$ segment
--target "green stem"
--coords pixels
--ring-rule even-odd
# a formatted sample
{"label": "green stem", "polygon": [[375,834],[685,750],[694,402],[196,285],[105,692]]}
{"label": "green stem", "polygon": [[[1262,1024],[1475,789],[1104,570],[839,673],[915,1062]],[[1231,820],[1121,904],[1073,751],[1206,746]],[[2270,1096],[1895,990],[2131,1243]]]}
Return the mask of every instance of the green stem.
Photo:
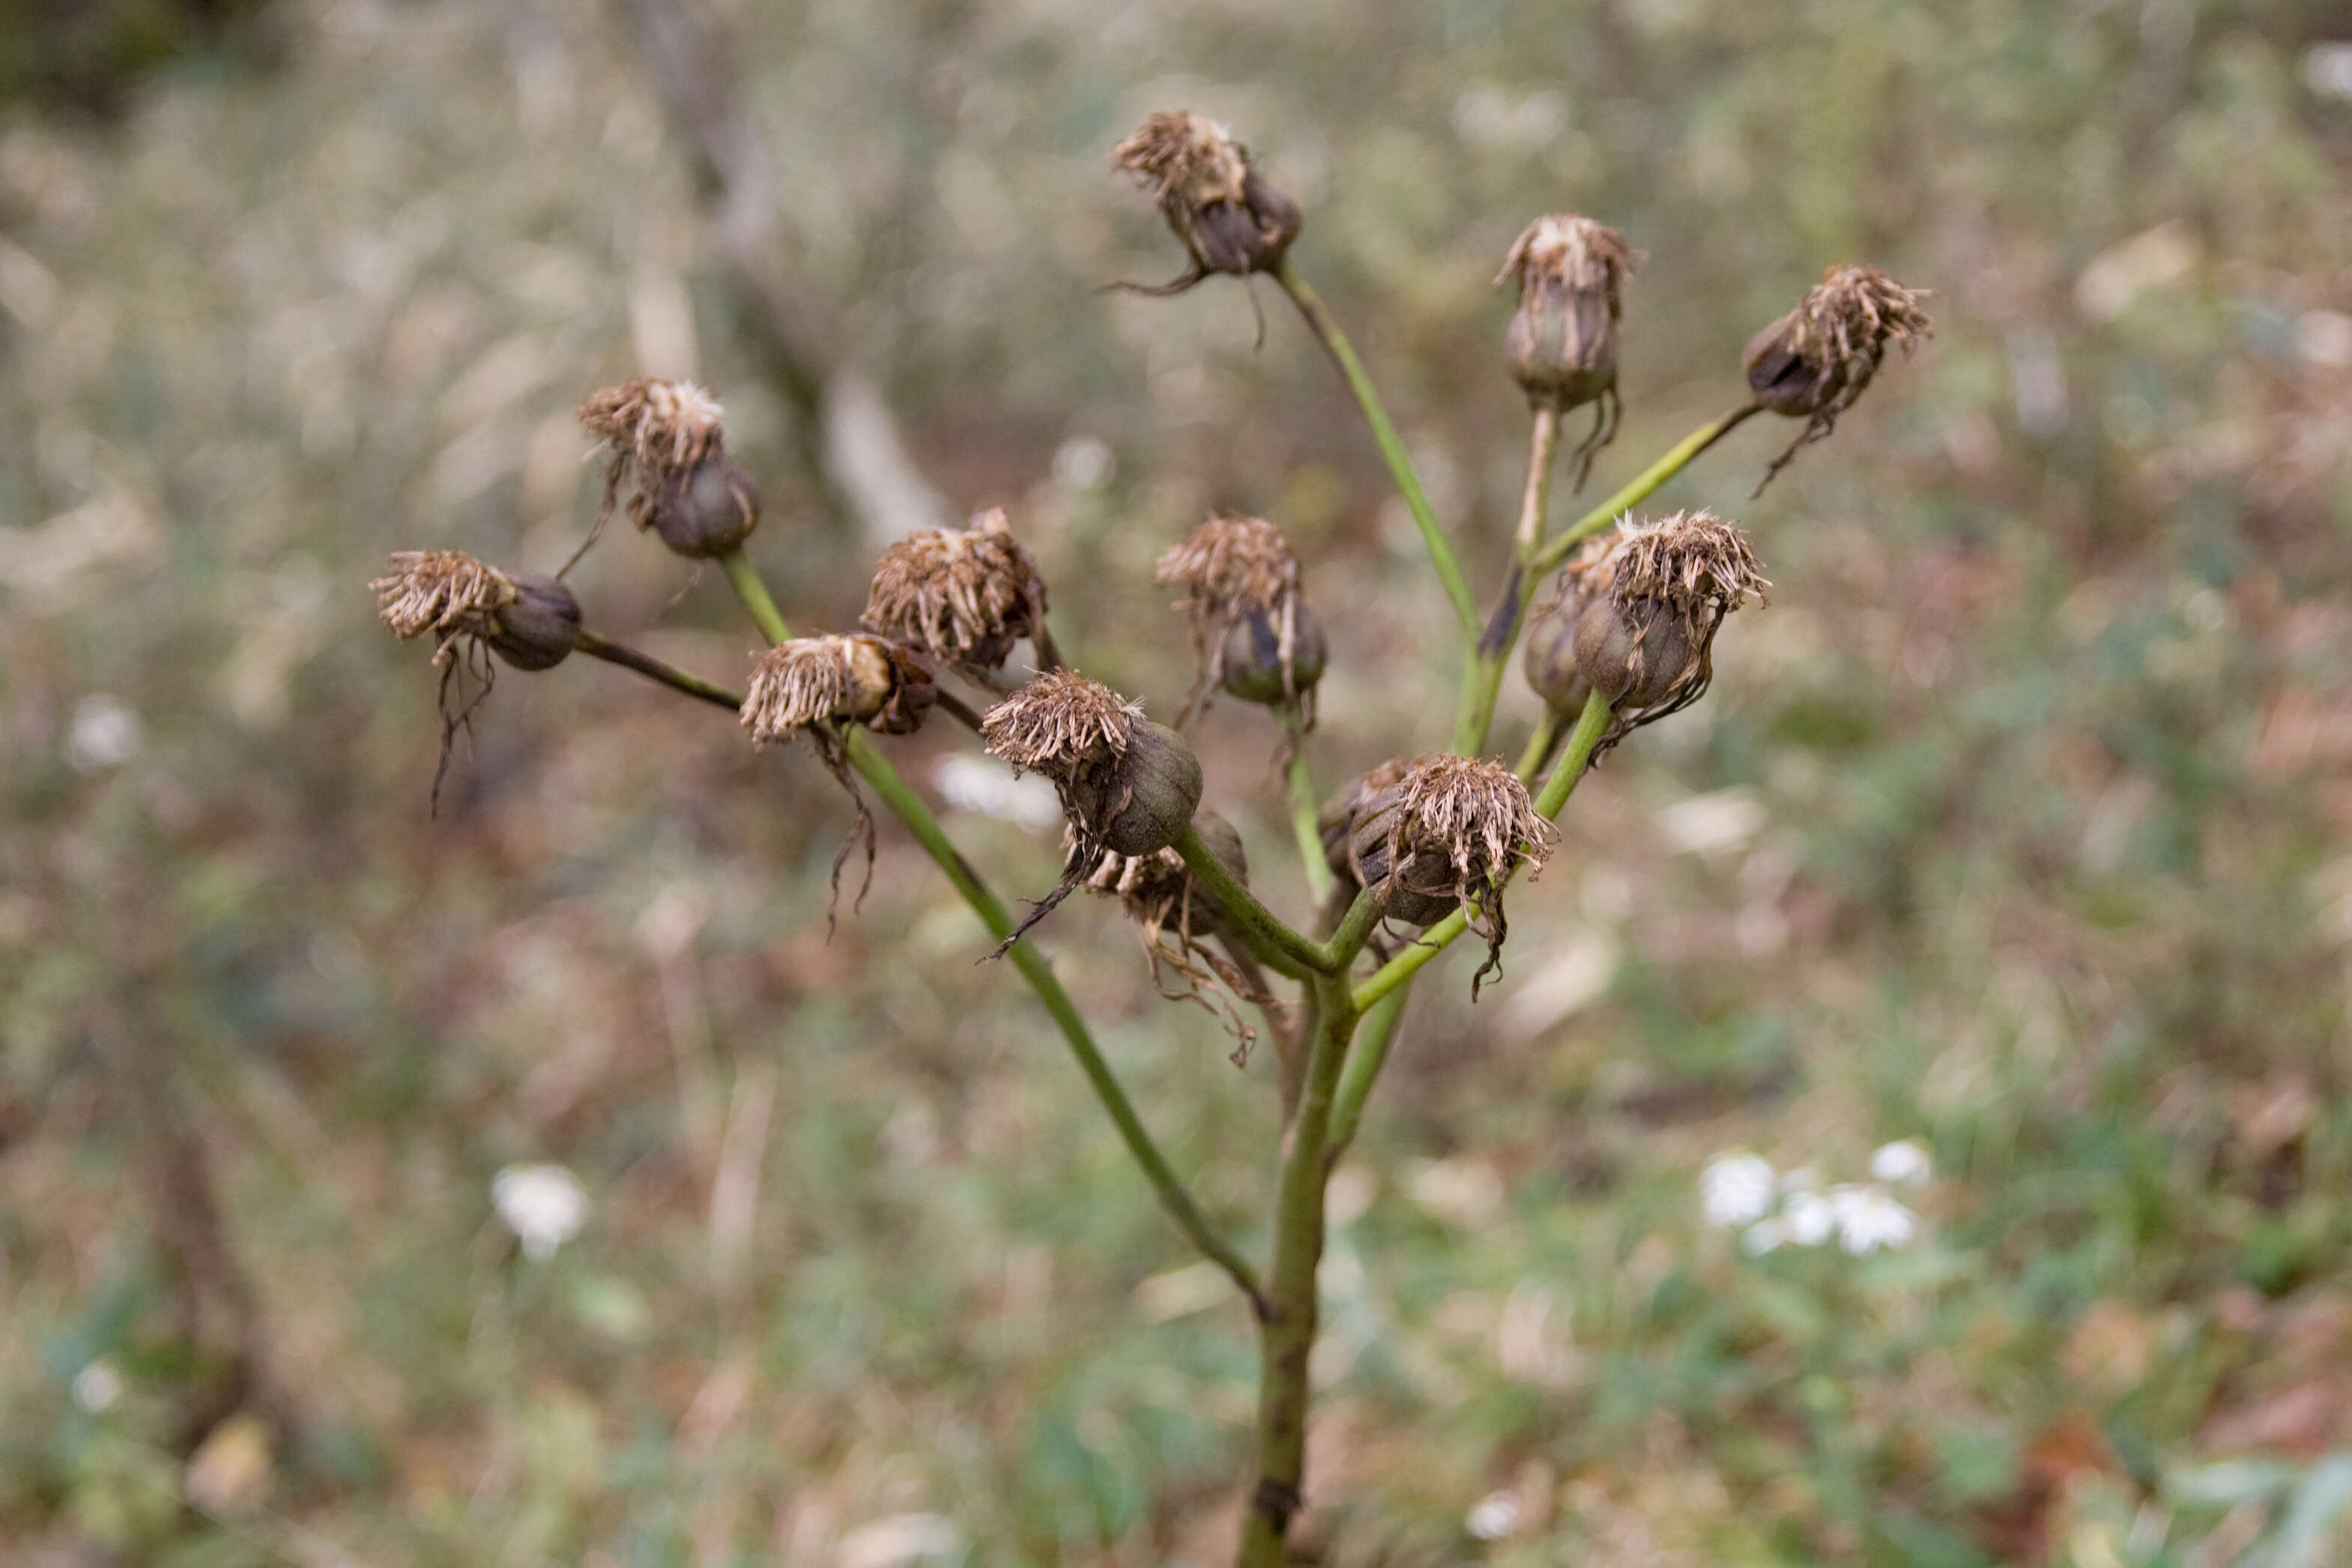
{"label": "green stem", "polygon": [[[1431,926],[1413,944],[1354,988],[1352,1000],[1355,1009],[1367,1009],[1393,991],[1462,935],[1470,922],[1467,910],[1460,908]],[[1612,706],[1596,694],[1588,700],[1561,759],[1534,801],[1536,810],[1548,820],[1558,815],[1580,778],[1609,724]]]}
{"label": "green stem", "polygon": [[1694,431],[1628,484],[1598,505],[1537,552],[1528,571],[1530,582],[1559,566],[1580,540],[1596,532],[1654,492],[1717,440],[1760,410],[1760,405],[1752,402]]}
{"label": "green stem", "polygon": [[1522,780],[1532,780],[1542,769],[1560,737],[1562,716],[1559,710],[1547,703],[1531,734],[1519,761],[1514,770]]}
{"label": "green stem", "polygon": [[1423,536],[1433,562],[1466,636],[1475,637],[1480,628],[1475,601],[1454,552],[1419,481],[1408,454],[1371,381],[1351,346],[1321,298],[1296,274],[1286,258],[1273,275],[1304,317],[1309,328],[1331,355],[1362,410],[1396,484]]}
{"label": "green stem", "polygon": [[1526,606],[1538,575],[1530,570],[1530,561],[1541,546],[1548,507],[1550,474],[1557,447],[1559,417],[1555,410],[1539,406],[1535,412],[1520,515],[1515,532],[1516,553],[1513,565],[1464,674],[1452,748],[1465,757],[1477,757],[1486,746],[1504,671],[1521,629]]}
{"label": "green stem", "polygon": [[745,698],[740,695],[626,645],[607,639],[580,627],[573,632],[573,646],[577,651],[635,672],[696,698],[739,712]]}
{"label": "green stem", "polygon": [[1319,804],[1305,752],[1305,729],[1303,716],[1297,703],[1289,703],[1283,708],[1283,719],[1287,731],[1288,754],[1285,765],[1286,785],[1292,825],[1302,858],[1302,867],[1312,903],[1318,907],[1330,896],[1335,880],[1325,857],[1318,826]]}
{"label": "green stem", "polygon": [[[1024,939],[1010,947],[1010,959],[1036,993],[1166,1210],[1202,1254],[1223,1269],[1264,1318],[1268,1303],[1253,1268],[1214,1228],[1166,1161],[1093,1040],[1081,1015],[1042,954]],[[1012,934],[1014,923],[1005,907],[953,844],[926,804],[877,751],[865,732],[852,726],[845,730],[845,752],[852,767],[926,850],[992,935],[1001,940]],[[761,579],[738,549],[719,558],[728,578],[770,643],[789,641],[791,631]]]}
{"label": "green stem", "polygon": [[1284,959],[1318,974],[1332,974],[1339,968],[1328,947],[1300,934],[1266,909],[1200,837],[1189,821],[1171,844],[1198,881],[1222,904],[1239,936],[1270,963]]}
{"label": "green stem", "polygon": [[1328,1141],[1330,1156],[1335,1161],[1353,1141],[1370,1090],[1381,1072],[1409,994],[1409,988],[1401,985],[1366,1009],[1339,1084]]}
{"label": "green stem", "polygon": [[764,637],[772,644],[790,641],[792,632],[762,580],[738,546],[717,558],[720,567]]}
{"label": "green stem", "polygon": [[[1264,1317],[1268,1301],[1253,1268],[1213,1226],[1163,1156],[1093,1040],[1081,1015],[1042,954],[1024,939],[1013,945],[1008,956],[1037,994],[1118,1129],[1131,1155],[1141,1167],[1171,1216],[1202,1253],[1223,1268]],[[853,768],[930,855],[992,935],[1001,940],[1011,934],[1014,923],[1003,905],[949,839],[924,801],[906,783],[859,729],[846,733],[845,749]]]}
{"label": "green stem", "polygon": [[1320,1012],[1298,1108],[1286,1136],[1277,1187],[1275,1245],[1268,1294],[1270,1310],[1261,1327],[1261,1368],[1257,1427],[1258,1479],[1243,1526],[1239,1557],[1241,1568],[1281,1568],[1287,1531],[1302,1500],[1311,1354],[1318,1325],[1317,1272],[1324,1243],[1325,1189],[1331,1166],[1328,1137],[1337,1088],[1359,1017],[1342,979],[1318,981]]}

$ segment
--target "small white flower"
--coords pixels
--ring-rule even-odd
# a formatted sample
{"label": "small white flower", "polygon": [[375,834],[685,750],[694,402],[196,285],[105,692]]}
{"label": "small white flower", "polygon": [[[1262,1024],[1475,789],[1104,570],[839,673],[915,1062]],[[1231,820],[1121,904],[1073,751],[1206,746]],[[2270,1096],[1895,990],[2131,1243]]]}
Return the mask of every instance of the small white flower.
{"label": "small white flower", "polygon": [[565,1167],[551,1163],[508,1166],[494,1176],[491,1197],[498,1218],[520,1239],[525,1254],[533,1260],[545,1260],[583,1228],[587,1216],[588,1199],[579,1180]]}
{"label": "small white flower", "polygon": [[1850,1255],[1864,1256],[1881,1248],[1898,1249],[1907,1245],[1916,1235],[1917,1217],[1883,1187],[1870,1186],[1842,1189],[1832,1197],[1841,1247]]}
{"label": "small white flower", "polygon": [[1509,1491],[1496,1491],[1483,1499],[1469,1510],[1465,1521],[1465,1530],[1475,1538],[1483,1541],[1499,1540],[1510,1534],[1519,1521],[1521,1511],[1518,1501]]}
{"label": "small white flower", "polygon": [[1751,1255],[1759,1256],[1773,1251],[1789,1240],[1787,1222],[1776,1217],[1763,1219],[1749,1227],[1742,1235],[1742,1248]]}
{"label": "small white flower", "polygon": [[1783,1213],[1787,1240],[1792,1244],[1802,1247],[1817,1247],[1829,1239],[1838,1225],[1837,1204],[1833,1197],[1808,1191],[1795,1193],[1788,1199]]}
{"label": "small white flower", "polygon": [[70,719],[64,747],[66,760],[78,773],[91,774],[128,762],[137,755],[143,744],[143,726],[137,713],[121,699],[106,694],[94,694],[78,704]]}
{"label": "small white flower", "polygon": [[115,1405],[124,1392],[121,1376],[107,1360],[94,1360],[83,1366],[72,1380],[71,1391],[74,1400],[82,1409],[92,1414],[102,1413]]}
{"label": "small white flower", "polygon": [[1060,824],[1064,816],[1052,784],[1035,773],[1015,777],[1003,766],[992,760],[970,755],[952,755],[941,760],[934,772],[934,781],[941,795],[954,807],[1014,823],[1035,832]]}
{"label": "small white flower", "polygon": [[1895,1185],[1914,1186],[1924,1184],[1931,1175],[1931,1161],[1926,1147],[1916,1140],[1905,1139],[1884,1145],[1873,1153],[1870,1161],[1871,1175],[1879,1181]]}
{"label": "small white flower", "polygon": [[1705,1219],[1710,1226],[1726,1228],[1739,1227],[1763,1218],[1773,1207],[1776,1178],[1773,1166],[1759,1155],[1744,1154],[1717,1156],[1704,1167],[1699,1182]]}

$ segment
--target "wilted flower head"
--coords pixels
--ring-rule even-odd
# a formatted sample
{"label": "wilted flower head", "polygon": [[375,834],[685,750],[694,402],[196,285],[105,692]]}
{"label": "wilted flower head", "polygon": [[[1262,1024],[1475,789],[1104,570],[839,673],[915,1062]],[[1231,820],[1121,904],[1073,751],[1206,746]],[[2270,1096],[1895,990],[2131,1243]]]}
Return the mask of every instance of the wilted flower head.
{"label": "wilted flower head", "polygon": [[1533,405],[1560,414],[1591,402],[1597,405],[1593,429],[1576,451],[1580,488],[1595,453],[1613,437],[1618,410],[1616,332],[1621,312],[1621,285],[1634,268],[1635,256],[1616,230],[1576,214],[1549,214],[1530,225],[1515,242],[1495,282],[1518,281],[1521,300],[1507,329],[1506,345],[1511,372]]}
{"label": "wilted flower head", "polygon": [[[1255,1003],[1270,1002],[1262,978],[1214,946],[1225,934],[1228,913],[1214,894],[1199,884],[1178,852],[1165,847],[1147,855],[1125,855],[1105,849],[1084,869],[1078,883],[1090,893],[1118,899],[1136,929],[1149,962],[1155,987],[1168,999],[1196,1001],[1218,1014],[1237,1042],[1235,1062],[1243,1061],[1255,1032],[1223,996],[1214,996],[1212,980],[1222,980],[1234,996]],[[1195,821],[1202,841],[1239,882],[1247,883],[1247,861],[1239,835],[1223,817],[1204,811]],[[1076,826],[1065,825],[1065,855],[1075,858],[1084,854]]]}
{"label": "wilted flower head", "polygon": [[1228,515],[1205,520],[1184,542],[1165,551],[1155,566],[1155,582],[1186,589],[1184,605],[1198,664],[1196,678],[1178,723],[1198,710],[1212,683],[1247,701],[1271,705],[1297,701],[1307,727],[1313,726],[1312,694],[1328,658],[1326,641],[1300,591],[1300,566],[1287,540],[1276,526],[1261,518]]}
{"label": "wilted flower head", "polygon": [[924,530],[907,536],[889,546],[876,567],[862,622],[867,631],[921,648],[936,658],[972,668],[993,669],[1002,666],[1018,640],[1043,636],[1046,606],[1045,591],[1034,559],[1013,539],[1002,507],[980,515],[964,530]]}
{"label": "wilted flower head", "polygon": [[1171,844],[1197,811],[1202,788],[1202,769],[1188,746],[1173,731],[1143,718],[1141,706],[1066,668],[1049,671],[992,708],[982,719],[982,736],[989,750],[1018,769],[1034,769],[1053,781],[1075,833],[1061,883],[1007,940],[1000,952],[1083,881],[1106,850],[1130,856],[1148,856]]}
{"label": "wilted flower head", "polygon": [[749,535],[760,517],[760,498],[749,477],[723,452],[723,416],[719,404],[707,391],[689,382],[641,378],[593,392],[579,406],[578,418],[584,430],[610,451],[599,529],[632,476],[637,484],[628,509],[640,528],[653,528],[676,553],[698,559],[725,554]]}
{"label": "wilted flower head", "polygon": [[1711,641],[1725,616],[1769,586],[1744,534],[1736,526],[1704,510],[1645,523],[1628,522],[1587,542],[1564,570],[1559,601],[1538,612],[1573,621],[1572,651],[1578,672],[1591,689],[1613,704],[1612,725],[1603,744],[1612,745],[1627,732],[1696,702],[1712,679]]}
{"label": "wilted flower head", "polygon": [[934,697],[931,677],[906,651],[883,638],[863,634],[798,637],[764,652],[758,660],[740,718],[757,746],[803,734],[829,739],[835,722],[857,723],[884,733],[903,734],[919,727]]}
{"label": "wilted flower head", "polygon": [[1426,925],[1460,907],[1488,943],[1487,960],[1474,976],[1473,997],[1487,975],[1499,970],[1499,951],[1507,931],[1502,894],[1508,881],[1522,864],[1539,867],[1551,852],[1557,832],[1535,810],[1524,783],[1502,763],[1446,753],[1386,764],[1359,780],[1348,796],[1333,868],[1371,894],[1389,918]]}
{"label": "wilted flower head", "polygon": [[1168,224],[1186,247],[1192,265],[1185,275],[1152,293],[1181,293],[1213,272],[1242,276],[1277,269],[1301,223],[1298,207],[1254,172],[1248,152],[1221,125],[1187,110],[1151,113],[1113,152],[1113,166],[1152,192]]}
{"label": "wilted flower head", "polygon": [[856,723],[884,733],[908,733],[919,727],[936,695],[929,674],[903,648],[876,636],[854,634],[795,638],[765,652],[759,658],[739,719],[758,747],[796,736],[805,738],[851,800],[856,813],[851,834],[833,863],[828,916],[829,929],[837,902],[839,877],[850,852],[862,842],[866,854],[866,875],[869,883],[877,843],[872,818],[851,779],[841,726]]}
{"label": "wilted flower head", "polygon": [[[403,641],[432,632],[437,639],[432,663],[444,672],[438,698],[443,726],[441,750],[434,784],[435,804],[457,731],[467,726],[475,707],[492,685],[494,667],[481,652],[486,649],[508,664],[528,671],[546,670],[562,662],[572,649],[582,616],[576,600],[560,580],[537,573],[507,573],[460,551],[397,551],[390,559],[388,574],[371,581],[383,622]],[[481,692],[469,702],[458,702],[452,692],[460,666],[470,667],[482,682]]]}
{"label": "wilted flower head", "polygon": [[491,1192],[493,1208],[500,1221],[520,1240],[526,1255],[536,1260],[547,1260],[583,1228],[589,1202],[579,1179],[563,1166],[552,1164],[525,1164],[505,1166],[494,1176]]}
{"label": "wilted flower head", "polygon": [[1749,339],[1742,358],[1757,402],[1770,412],[1808,421],[1803,431],[1771,465],[1757,487],[1757,494],[1803,446],[1831,434],[1837,416],[1859,399],[1876,373],[1890,345],[1898,345],[1907,353],[1932,332],[1929,319],[1918,304],[1927,291],[1912,289],[1869,267],[1832,267],[1795,308]]}

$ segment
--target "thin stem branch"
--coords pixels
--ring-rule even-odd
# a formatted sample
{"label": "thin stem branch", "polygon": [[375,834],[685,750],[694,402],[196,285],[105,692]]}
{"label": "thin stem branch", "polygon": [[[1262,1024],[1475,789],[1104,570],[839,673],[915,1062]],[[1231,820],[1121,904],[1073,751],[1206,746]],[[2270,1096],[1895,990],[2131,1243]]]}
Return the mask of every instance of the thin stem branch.
{"label": "thin stem branch", "polygon": [[739,546],[717,558],[729,581],[767,641],[776,645],[791,640],[793,633],[763,581]]}
{"label": "thin stem branch", "polygon": [[1337,364],[1363,413],[1401,494],[1423,536],[1435,569],[1467,637],[1475,637],[1479,628],[1475,601],[1453,549],[1419,481],[1408,454],[1371,381],[1351,346],[1321,298],[1297,275],[1286,258],[1274,276]]}
{"label": "thin stem branch", "polygon": [[1400,985],[1365,1009],[1337,1091],[1331,1124],[1328,1137],[1328,1157],[1334,1163],[1353,1141],[1370,1090],[1382,1069],[1410,991]]}
{"label": "thin stem branch", "polygon": [[[1225,1270],[1264,1319],[1268,1301],[1254,1269],[1213,1227],[1165,1159],[1094,1040],[1081,1015],[1042,954],[1025,940],[1013,944],[1008,956],[1045,1005],[1132,1155],[1154,1188],[1163,1207],[1201,1252]],[[1014,924],[1006,908],[954,845],[926,804],[881,755],[864,731],[852,727],[844,732],[845,753],[852,767],[926,850],[991,934],[1001,940],[1011,935]],[[738,549],[719,558],[730,580],[771,643],[789,641],[791,631],[761,579]]]}
{"label": "thin stem branch", "polygon": [[739,713],[744,701],[742,695],[707,680],[628,645],[611,641],[583,628],[575,629],[573,645],[577,651],[637,673],[693,697]]}
{"label": "thin stem branch", "polygon": [[1529,580],[1538,579],[1561,564],[1576,545],[1650,496],[1721,437],[1762,409],[1752,401],[1713,422],[1692,432],[1633,480],[1601,502],[1539,549],[1529,566]]}
{"label": "thin stem branch", "polygon": [[1520,514],[1515,532],[1515,559],[1464,674],[1453,746],[1458,755],[1479,756],[1486,742],[1504,671],[1521,630],[1525,609],[1537,578],[1530,564],[1542,541],[1548,507],[1550,475],[1558,443],[1559,415],[1554,409],[1539,405],[1535,411]]}
{"label": "thin stem branch", "polygon": [[1515,534],[1515,543],[1518,558],[1525,560],[1540,546],[1545,527],[1550,473],[1559,434],[1559,411],[1546,403],[1535,407],[1528,464],[1520,512]]}
{"label": "thin stem branch", "polygon": [[[1460,908],[1428,928],[1418,940],[1353,989],[1352,1005],[1358,1010],[1368,1009],[1393,991],[1465,933],[1470,920],[1467,909]],[[1587,703],[1561,760],[1534,802],[1537,811],[1547,819],[1555,818],[1583,773],[1607,727],[1612,714],[1611,705],[1596,694]]]}
{"label": "thin stem branch", "polygon": [[1302,859],[1302,868],[1312,902],[1318,907],[1329,897],[1336,882],[1325,857],[1318,825],[1319,803],[1305,753],[1305,724],[1298,703],[1286,703],[1280,713],[1287,733],[1288,754],[1285,762],[1286,785],[1292,826]]}
{"label": "thin stem branch", "polygon": [[1284,959],[1318,974],[1334,974],[1341,966],[1335,963],[1330,949],[1300,934],[1267,910],[1187,823],[1171,844],[1206,890],[1223,904],[1240,937],[1271,964]]}
{"label": "thin stem branch", "polygon": [[1514,770],[1522,780],[1531,780],[1541,771],[1559,740],[1562,731],[1562,716],[1559,710],[1547,703],[1529,737],[1523,754]]}

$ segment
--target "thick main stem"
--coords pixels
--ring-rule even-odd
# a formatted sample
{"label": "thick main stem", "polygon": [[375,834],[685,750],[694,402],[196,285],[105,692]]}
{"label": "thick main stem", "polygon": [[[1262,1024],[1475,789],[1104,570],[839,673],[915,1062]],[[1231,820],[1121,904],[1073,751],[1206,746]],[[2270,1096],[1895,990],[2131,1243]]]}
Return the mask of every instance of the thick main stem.
{"label": "thick main stem", "polygon": [[[1264,1318],[1268,1303],[1253,1268],[1213,1226],[1157,1146],[1092,1038],[1081,1015],[1042,954],[1025,940],[1013,944],[1008,956],[1046,1009],[1132,1155],[1153,1186],[1164,1208],[1203,1255],[1224,1270]],[[1011,935],[1014,924],[1005,907],[953,844],[926,804],[875,747],[864,731],[852,727],[845,731],[844,750],[852,767],[926,850],[991,934],[1001,940]],[[767,640],[775,644],[790,640],[791,630],[756,571],[739,549],[720,558],[722,568]]]}
{"label": "thick main stem", "polygon": [[1298,1106],[1284,1141],[1276,1199],[1275,1249],[1268,1285],[1269,1312],[1261,1324],[1261,1364],[1257,1427],[1258,1474],[1242,1529],[1240,1568],[1281,1568],[1289,1525],[1301,1504],[1312,1350],[1318,1328],[1317,1273],[1324,1243],[1325,1189],[1330,1167],[1328,1140],[1334,1100],[1358,1018],[1343,978],[1317,981],[1320,1014]]}
{"label": "thick main stem", "polygon": [[1320,298],[1296,274],[1286,258],[1274,275],[1319,341],[1331,355],[1363,413],[1401,494],[1412,514],[1466,636],[1475,637],[1479,625],[1475,601],[1448,539],[1419,481],[1410,457],[1371,381],[1349,342]]}

